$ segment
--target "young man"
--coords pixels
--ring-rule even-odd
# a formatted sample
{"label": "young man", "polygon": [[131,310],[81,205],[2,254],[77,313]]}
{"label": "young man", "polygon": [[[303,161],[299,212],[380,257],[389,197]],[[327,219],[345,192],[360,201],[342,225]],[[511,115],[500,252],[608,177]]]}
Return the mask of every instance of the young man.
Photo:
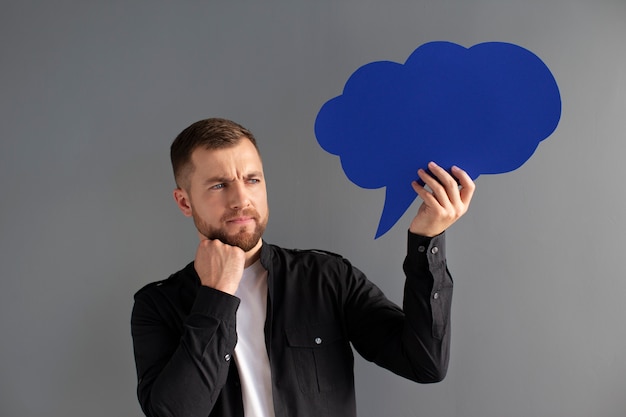
{"label": "young man", "polygon": [[136,294],[131,323],[138,380],[138,397],[146,416],[241,416],[312,417],[356,415],[352,346],[366,359],[414,381],[425,383],[438,382],[446,375],[449,353],[449,328],[452,282],[446,267],[444,231],[467,211],[475,185],[466,173],[455,166],[451,175],[433,163],[428,167],[435,177],[419,169],[418,176],[427,186],[412,185],[423,201],[408,230],[408,253],[404,263],[406,278],[403,310],[388,300],[361,272],[342,257],[322,251],[287,250],[261,240],[269,215],[262,162],[252,133],[230,120],[208,119],[194,123],[178,135],[171,147],[171,157],[177,186],[173,197],[184,215],[193,218],[200,240],[194,261],[165,280],[148,285]]}

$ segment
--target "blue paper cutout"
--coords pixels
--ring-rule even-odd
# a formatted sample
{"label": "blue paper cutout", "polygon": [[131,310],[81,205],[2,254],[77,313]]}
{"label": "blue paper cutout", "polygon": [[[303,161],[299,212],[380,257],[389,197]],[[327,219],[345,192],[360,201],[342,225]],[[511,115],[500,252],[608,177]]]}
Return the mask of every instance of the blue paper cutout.
{"label": "blue paper cutout", "polygon": [[482,43],[469,48],[448,42],[431,42],[418,47],[404,64],[382,61],[366,64],[355,71],[347,81],[342,95],[331,99],[322,106],[315,121],[315,133],[321,148],[340,157],[344,173],[354,184],[367,189],[386,187],[386,198],[375,238],[387,232],[407,210],[417,196],[411,185],[417,177],[418,168],[425,168],[430,160],[449,170],[454,165],[461,167],[474,179],[483,174],[497,174],[515,170],[530,158],[540,142],[549,136],[557,127],[561,112],[560,94],[555,80],[547,66],[533,53],[517,45],[499,42]]}

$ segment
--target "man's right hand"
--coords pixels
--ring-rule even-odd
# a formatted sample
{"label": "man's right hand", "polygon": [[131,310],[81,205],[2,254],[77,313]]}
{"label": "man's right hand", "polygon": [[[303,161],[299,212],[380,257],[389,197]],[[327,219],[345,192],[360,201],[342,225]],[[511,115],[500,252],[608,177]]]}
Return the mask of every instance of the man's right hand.
{"label": "man's right hand", "polygon": [[195,270],[200,278],[202,285],[210,287],[234,295],[238,287],[243,274],[245,262],[245,253],[241,248],[225,244],[218,240],[204,240],[200,241],[194,263]]}

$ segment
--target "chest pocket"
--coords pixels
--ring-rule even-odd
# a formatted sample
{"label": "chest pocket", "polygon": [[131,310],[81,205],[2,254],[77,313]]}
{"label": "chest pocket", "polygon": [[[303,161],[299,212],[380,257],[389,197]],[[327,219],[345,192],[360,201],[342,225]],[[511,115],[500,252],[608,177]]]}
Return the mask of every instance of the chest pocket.
{"label": "chest pocket", "polygon": [[286,329],[286,336],[293,365],[301,391],[306,393],[319,392],[326,392],[331,390],[349,387],[353,385],[353,354],[349,343],[344,337],[339,327],[334,324],[326,324],[305,325],[294,328]]}

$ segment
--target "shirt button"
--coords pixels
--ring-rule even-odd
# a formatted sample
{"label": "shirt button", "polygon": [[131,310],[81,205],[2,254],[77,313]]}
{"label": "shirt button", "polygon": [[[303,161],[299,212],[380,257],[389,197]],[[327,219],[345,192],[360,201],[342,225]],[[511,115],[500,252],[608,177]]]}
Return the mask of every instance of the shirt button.
{"label": "shirt button", "polygon": [[226,354],[224,357],[225,361],[228,361],[226,362],[230,361],[231,357],[231,355],[230,354]]}
{"label": "shirt button", "polygon": [[425,252],[426,249],[425,246],[419,246],[418,248],[418,252],[422,253]]}
{"label": "shirt button", "polygon": [[439,297],[439,294],[440,293],[436,292],[433,294],[433,297],[436,301]]}
{"label": "shirt button", "polygon": [[438,253],[439,250],[438,247],[434,246],[436,247],[434,247],[431,249],[431,253],[434,254]]}
{"label": "shirt button", "polygon": [[322,343],[322,339],[320,337],[316,337],[318,338],[315,338],[314,342],[318,345],[320,345]]}

